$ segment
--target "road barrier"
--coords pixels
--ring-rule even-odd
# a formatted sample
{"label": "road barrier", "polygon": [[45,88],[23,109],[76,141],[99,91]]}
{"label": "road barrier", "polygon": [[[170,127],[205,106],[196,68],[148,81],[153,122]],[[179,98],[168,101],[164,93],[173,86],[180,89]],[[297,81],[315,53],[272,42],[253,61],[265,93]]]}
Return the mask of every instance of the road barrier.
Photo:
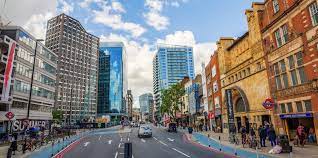
{"label": "road barrier", "polygon": [[125,143],[124,146],[124,158],[132,158],[132,143]]}

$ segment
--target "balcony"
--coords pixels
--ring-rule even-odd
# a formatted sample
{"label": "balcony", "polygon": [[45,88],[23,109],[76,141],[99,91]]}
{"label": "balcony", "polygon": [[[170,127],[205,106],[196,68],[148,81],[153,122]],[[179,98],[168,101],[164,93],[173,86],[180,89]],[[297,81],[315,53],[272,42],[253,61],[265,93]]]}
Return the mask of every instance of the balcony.
{"label": "balcony", "polygon": [[291,87],[290,87],[286,89],[276,91],[274,94],[276,98],[282,98],[290,96],[303,94],[308,93],[317,93],[318,91],[318,80],[314,80],[307,83]]}

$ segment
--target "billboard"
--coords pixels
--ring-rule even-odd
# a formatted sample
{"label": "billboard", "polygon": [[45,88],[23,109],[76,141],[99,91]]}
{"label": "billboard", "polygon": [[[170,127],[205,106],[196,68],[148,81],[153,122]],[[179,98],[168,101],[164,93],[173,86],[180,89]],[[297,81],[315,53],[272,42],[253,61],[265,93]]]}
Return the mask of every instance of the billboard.
{"label": "billboard", "polygon": [[15,57],[16,41],[15,41],[11,39],[6,36],[4,38],[4,42],[9,45],[8,51],[7,58],[4,75],[4,78],[2,92],[1,101],[6,102],[10,101],[9,100],[9,95],[11,84],[11,78],[13,69],[14,59]]}
{"label": "billboard", "polygon": [[229,130],[230,132],[228,133],[235,133],[235,129],[234,116],[233,106],[232,95],[232,90],[230,89],[228,89],[224,92],[226,93],[226,98],[227,106],[228,118]]}

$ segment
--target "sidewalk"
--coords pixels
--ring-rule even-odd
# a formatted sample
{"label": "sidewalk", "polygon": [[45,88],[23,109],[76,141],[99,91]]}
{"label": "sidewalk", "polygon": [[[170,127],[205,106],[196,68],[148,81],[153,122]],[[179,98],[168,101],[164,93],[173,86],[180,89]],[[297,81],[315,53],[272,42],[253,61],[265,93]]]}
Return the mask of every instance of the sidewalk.
{"label": "sidewalk", "polygon": [[[205,132],[195,133],[193,134],[191,139],[201,144],[207,146],[211,145],[210,146],[219,150],[220,146],[219,136],[221,139],[221,145],[222,151],[226,152],[230,154],[234,155],[236,148],[237,155],[241,157],[256,157],[258,151],[259,155],[259,158],[266,157],[271,157],[288,158],[291,156],[295,158],[302,157],[314,158],[318,158],[318,146],[314,145],[307,145],[306,144],[304,148],[298,147],[294,147],[293,145],[293,153],[290,155],[289,153],[273,154],[268,154],[268,151],[272,149],[269,142],[267,140],[266,142],[266,146],[268,147],[261,147],[263,148],[257,150],[246,147],[244,148],[240,145],[230,144],[228,134],[220,133],[216,133],[209,131],[211,132]],[[207,138],[209,134],[210,138]]]}

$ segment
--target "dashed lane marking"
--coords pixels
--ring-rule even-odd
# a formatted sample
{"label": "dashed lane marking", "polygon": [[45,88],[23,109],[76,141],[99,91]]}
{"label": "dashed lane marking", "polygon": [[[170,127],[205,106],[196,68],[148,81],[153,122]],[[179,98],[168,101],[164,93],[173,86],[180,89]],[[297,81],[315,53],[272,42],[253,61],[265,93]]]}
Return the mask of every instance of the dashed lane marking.
{"label": "dashed lane marking", "polygon": [[169,146],[167,144],[161,141],[159,141],[160,143],[166,146]]}
{"label": "dashed lane marking", "polygon": [[116,152],[115,157],[116,158],[118,157],[118,152]]}
{"label": "dashed lane marking", "polygon": [[101,137],[101,135],[99,138],[100,141]]}
{"label": "dashed lane marking", "polygon": [[108,144],[111,144],[112,140],[110,140],[109,139]]}
{"label": "dashed lane marking", "polygon": [[146,141],[143,139],[140,140],[145,143]]}
{"label": "dashed lane marking", "polygon": [[129,137],[127,139],[129,142]]}
{"label": "dashed lane marking", "polygon": [[122,143],[119,143],[118,147],[119,149]]}
{"label": "dashed lane marking", "polygon": [[174,150],[183,155],[187,157],[191,157],[190,156],[174,148],[171,148]]}
{"label": "dashed lane marking", "polygon": [[123,139],[121,137],[120,141],[122,142]]}

